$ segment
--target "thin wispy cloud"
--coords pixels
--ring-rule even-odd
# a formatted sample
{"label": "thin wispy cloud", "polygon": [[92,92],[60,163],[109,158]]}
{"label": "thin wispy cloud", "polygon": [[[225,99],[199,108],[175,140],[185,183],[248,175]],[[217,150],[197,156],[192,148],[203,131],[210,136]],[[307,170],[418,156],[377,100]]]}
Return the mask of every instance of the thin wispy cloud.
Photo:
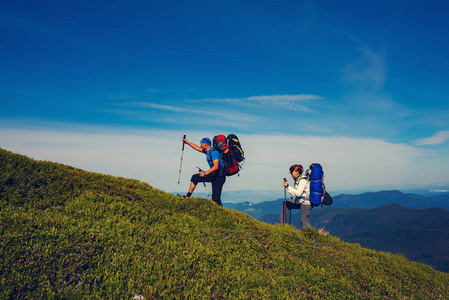
{"label": "thin wispy cloud", "polygon": [[210,98],[194,100],[188,100],[194,102],[205,102],[226,103],[241,104],[249,102],[261,102],[265,104],[275,104],[284,101],[294,102],[299,101],[320,100],[324,98],[317,95],[299,94],[297,95],[265,95],[255,96],[236,98]]}
{"label": "thin wispy cloud", "polygon": [[311,101],[316,100],[323,100],[324,98],[320,96],[316,95],[299,94],[297,95],[270,95],[256,96],[239,99],[236,104],[249,105],[254,105],[254,103],[258,103],[255,105],[264,106],[270,108],[275,108],[288,109],[296,111],[307,112],[313,112],[313,109],[312,109],[306,105]]}
{"label": "thin wispy cloud", "polygon": [[180,113],[198,113],[201,111],[195,110],[191,110],[184,108],[176,106],[166,105],[156,103],[148,102],[128,102],[130,103],[125,103],[124,106],[128,106],[132,107],[143,108],[156,109]]}
{"label": "thin wispy cloud", "polygon": [[163,93],[163,91],[159,89],[155,88],[150,88],[146,91],[151,94],[159,93]]}
{"label": "thin wispy cloud", "polygon": [[[357,59],[345,67],[344,72],[344,80],[357,86],[357,88],[364,90],[377,90],[383,87],[386,79],[386,66],[385,62],[386,50],[375,51],[371,49],[364,43],[356,47],[360,54],[360,55]],[[358,43],[362,43],[359,40]]]}
{"label": "thin wispy cloud", "polygon": [[[237,109],[233,107],[250,107],[262,109],[287,109],[295,111],[312,112],[313,110],[306,106],[307,102],[325,99],[317,95],[299,94],[297,95],[267,95],[236,98],[218,98],[198,99],[194,100],[190,99],[177,101],[177,106],[170,105],[153,102],[128,102],[120,104],[120,106],[150,109],[154,109],[182,114],[193,114],[213,117],[226,120],[237,121],[245,120],[247,122],[259,123],[267,120],[260,117],[257,111],[253,111],[246,109]],[[190,107],[192,103],[208,103],[208,110],[203,110]],[[224,104],[228,106],[213,107],[213,104],[217,105]]]}
{"label": "thin wispy cloud", "polygon": [[238,98],[211,98],[192,100],[186,100],[192,102],[196,102],[213,103],[217,104],[222,103],[235,105],[235,106],[256,108],[265,109],[287,109],[295,111],[308,112],[313,112],[313,109],[312,109],[306,105],[311,101],[318,100],[323,100],[324,98],[320,96],[316,95],[300,94],[295,95],[266,95],[254,96]]}
{"label": "thin wispy cloud", "polygon": [[254,96],[245,98],[241,98],[241,100],[256,101],[270,101],[274,102],[283,101],[301,101],[314,100],[318,100],[323,99],[323,97],[315,95],[299,94],[297,95],[270,95]]}
{"label": "thin wispy cloud", "polygon": [[434,135],[434,136],[426,138],[418,139],[415,142],[415,144],[419,146],[432,145],[438,145],[443,144],[449,141],[449,130],[445,130],[447,131],[441,131]]}
{"label": "thin wispy cloud", "polygon": [[[120,104],[120,106],[137,108],[152,109],[180,114],[181,115],[177,117],[188,116],[189,118],[189,123],[192,123],[192,117],[200,117],[203,123],[205,118],[212,117],[215,123],[221,120],[234,121],[243,121],[247,122],[258,123],[262,121],[260,117],[253,115],[236,111],[228,111],[221,109],[215,109],[211,107],[210,109],[206,110],[197,109],[188,107],[182,107],[182,102],[178,102],[180,106],[175,106],[150,102],[126,102],[128,103]],[[176,118],[175,122],[179,122],[179,118]],[[122,109],[119,113],[125,113]],[[170,121],[173,122],[173,118],[169,118]],[[140,116],[140,113],[136,114]]]}

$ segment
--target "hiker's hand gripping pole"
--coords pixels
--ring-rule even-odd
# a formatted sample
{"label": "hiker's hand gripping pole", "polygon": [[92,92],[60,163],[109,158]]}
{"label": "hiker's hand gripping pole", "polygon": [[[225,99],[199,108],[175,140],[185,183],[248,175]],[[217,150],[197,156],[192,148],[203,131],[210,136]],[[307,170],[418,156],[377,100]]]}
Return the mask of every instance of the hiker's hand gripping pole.
{"label": "hiker's hand gripping pole", "polygon": [[180,166],[178,181],[178,186],[180,182],[181,173],[183,158],[183,157],[185,142],[184,140],[186,139],[186,135],[184,135],[183,138],[182,148],[182,152]]}
{"label": "hiker's hand gripping pole", "polygon": [[[208,193],[206,184],[203,180],[203,184],[205,188],[206,193],[208,197],[209,198],[210,198],[209,195],[209,193]],[[197,167],[199,171],[199,172],[203,172],[205,175],[205,171],[198,167]]]}
{"label": "hiker's hand gripping pole", "polygon": [[285,184],[287,181],[286,177],[285,179],[284,177],[284,199],[286,202],[286,191],[288,184],[287,185]]}

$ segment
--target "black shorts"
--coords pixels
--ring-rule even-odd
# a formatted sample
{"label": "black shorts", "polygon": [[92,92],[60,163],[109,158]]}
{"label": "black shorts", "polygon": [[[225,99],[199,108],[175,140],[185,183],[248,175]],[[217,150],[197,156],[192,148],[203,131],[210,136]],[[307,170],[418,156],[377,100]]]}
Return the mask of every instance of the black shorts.
{"label": "black shorts", "polygon": [[224,184],[226,180],[226,176],[222,175],[217,172],[216,173],[207,175],[207,176],[202,177],[198,174],[194,174],[191,179],[191,182],[195,184],[196,185],[200,182],[211,182],[212,184],[212,200],[220,206],[222,206],[221,197],[222,189]]}

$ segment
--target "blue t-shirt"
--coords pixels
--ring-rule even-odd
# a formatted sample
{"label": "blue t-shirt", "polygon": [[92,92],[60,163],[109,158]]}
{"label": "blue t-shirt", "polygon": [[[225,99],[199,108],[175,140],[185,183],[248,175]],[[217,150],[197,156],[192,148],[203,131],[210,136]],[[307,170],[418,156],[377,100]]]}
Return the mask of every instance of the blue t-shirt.
{"label": "blue t-shirt", "polygon": [[213,161],[218,159],[219,161],[219,165],[222,169],[224,166],[221,157],[218,151],[219,150],[215,150],[211,147],[209,151],[206,153],[207,157],[207,161],[211,169],[213,166]]}

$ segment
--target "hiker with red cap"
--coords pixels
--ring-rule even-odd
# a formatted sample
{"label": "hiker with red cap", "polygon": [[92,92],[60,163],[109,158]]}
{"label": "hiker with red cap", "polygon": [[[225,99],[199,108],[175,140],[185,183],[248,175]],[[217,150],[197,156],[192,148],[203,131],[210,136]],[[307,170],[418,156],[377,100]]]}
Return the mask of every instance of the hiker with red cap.
{"label": "hiker with red cap", "polygon": [[187,198],[191,196],[196,187],[199,182],[212,182],[212,200],[220,206],[222,206],[221,197],[222,189],[226,179],[223,163],[219,152],[215,149],[212,146],[211,140],[206,137],[200,141],[200,145],[197,145],[183,138],[183,142],[185,143],[195,150],[206,154],[206,158],[210,168],[209,170],[205,171],[200,170],[199,173],[192,175],[189,190],[187,194],[183,197]]}

